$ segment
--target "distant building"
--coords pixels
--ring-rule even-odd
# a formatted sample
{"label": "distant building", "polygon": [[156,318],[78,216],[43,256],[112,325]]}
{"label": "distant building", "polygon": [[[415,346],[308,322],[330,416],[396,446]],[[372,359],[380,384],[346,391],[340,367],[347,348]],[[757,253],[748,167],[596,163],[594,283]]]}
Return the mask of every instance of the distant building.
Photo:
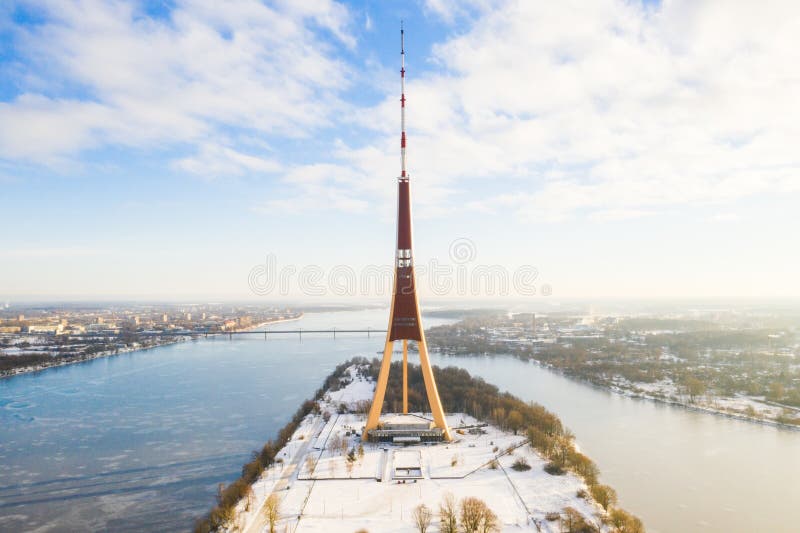
{"label": "distant building", "polygon": [[88,325],[86,329],[90,332],[117,333],[119,330],[116,325],[117,324],[108,323],[106,324],[92,324]]}
{"label": "distant building", "polygon": [[21,332],[21,326],[0,326],[0,333],[17,333]]}
{"label": "distant building", "polygon": [[21,322],[25,320],[25,318],[24,314],[19,314],[17,320]]}
{"label": "distant building", "polygon": [[26,327],[26,331],[29,333],[42,333],[57,334],[63,332],[63,327],[60,323],[58,324],[31,324]]}
{"label": "distant building", "polygon": [[168,323],[169,321],[169,319],[168,314],[164,313],[162,316],[162,322],[164,323]]}
{"label": "distant building", "polygon": [[104,321],[103,317],[98,316],[96,319],[96,324],[103,324],[104,322]]}
{"label": "distant building", "polygon": [[190,313],[185,313],[185,320],[187,321],[191,321],[192,319],[192,314]]}

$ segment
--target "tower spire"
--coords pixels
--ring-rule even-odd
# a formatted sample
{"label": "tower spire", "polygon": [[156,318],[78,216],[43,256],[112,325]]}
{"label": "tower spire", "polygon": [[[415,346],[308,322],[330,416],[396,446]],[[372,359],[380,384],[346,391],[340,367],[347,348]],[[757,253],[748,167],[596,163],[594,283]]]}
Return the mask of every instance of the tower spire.
{"label": "tower spire", "polygon": [[404,89],[405,75],[404,61],[405,57],[404,50],[404,33],[403,22],[401,19],[401,27],[400,31],[401,41],[401,68],[400,72],[401,76],[401,178],[407,178],[406,157],[406,140],[405,117],[405,102],[406,102]]}

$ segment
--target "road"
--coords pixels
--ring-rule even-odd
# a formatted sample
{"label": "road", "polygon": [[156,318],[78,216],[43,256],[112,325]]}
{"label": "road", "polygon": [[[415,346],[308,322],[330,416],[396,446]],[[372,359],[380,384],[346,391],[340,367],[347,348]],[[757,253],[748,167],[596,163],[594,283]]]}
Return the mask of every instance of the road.
{"label": "road", "polygon": [[[305,439],[302,444],[298,447],[288,462],[285,460],[281,475],[274,485],[272,492],[280,495],[282,502],[287,493],[286,488],[291,484],[295,482],[301,470],[301,462],[314,442],[326,425],[322,417],[317,417],[311,432],[311,436]],[[268,495],[265,495],[264,499],[259,506],[255,516],[249,524],[242,530],[246,533],[260,533],[268,526],[267,517],[263,511]]]}

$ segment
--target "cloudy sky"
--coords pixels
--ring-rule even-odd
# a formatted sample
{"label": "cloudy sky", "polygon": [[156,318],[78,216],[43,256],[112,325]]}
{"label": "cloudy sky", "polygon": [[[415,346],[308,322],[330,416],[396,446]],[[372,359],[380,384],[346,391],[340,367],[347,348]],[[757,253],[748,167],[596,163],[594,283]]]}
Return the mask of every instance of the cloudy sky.
{"label": "cloudy sky", "polygon": [[[793,1],[605,0],[552,2],[475,0],[364,1],[152,0],[13,0],[0,3],[0,300],[67,298],[259,298],[251,290],[253,268],[271,261],[288,276],[311,265],[326,274],[343,264],[356,272],[392,261],[399,136],[399,20],[406,21],[409,166],[413,182],[417,264],[500,265],[509,272],[535,266],[540,298],[800,298],[798,233],[800,218],[800,9]],[[467,262],[453,257],[453,241],[470,246]],[[290,280],[289,297],[303,293]]]}

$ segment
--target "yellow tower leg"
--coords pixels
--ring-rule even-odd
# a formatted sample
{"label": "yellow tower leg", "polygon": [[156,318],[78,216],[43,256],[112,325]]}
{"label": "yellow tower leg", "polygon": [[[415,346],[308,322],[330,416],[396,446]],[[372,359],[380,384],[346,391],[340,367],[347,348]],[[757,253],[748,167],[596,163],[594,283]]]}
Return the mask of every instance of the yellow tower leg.
{"label": "yellow tower leg", "polygon": [[362,437],[363,442],[368,440],[367,430],[376,428],[378,425],[386,390],[394,345],[393,341],[387,339],[384,351],[378,378],[372,403]]}
{"label": "yellow tower leg", "polygon": [[403,342],[403,384],[403,414],[408,414],[408,347],[408,340],[404,339]]}
{"label": "yellow tower leg", "polygon": [[427,395],[434,420],[434,426],[444,430],[444,438],[447,442],[452,440],[451,434],[445,418],[444,413],[428,355],[427,345],[424,333],[422,331],[421,338],[418,344],[420,363]]}

